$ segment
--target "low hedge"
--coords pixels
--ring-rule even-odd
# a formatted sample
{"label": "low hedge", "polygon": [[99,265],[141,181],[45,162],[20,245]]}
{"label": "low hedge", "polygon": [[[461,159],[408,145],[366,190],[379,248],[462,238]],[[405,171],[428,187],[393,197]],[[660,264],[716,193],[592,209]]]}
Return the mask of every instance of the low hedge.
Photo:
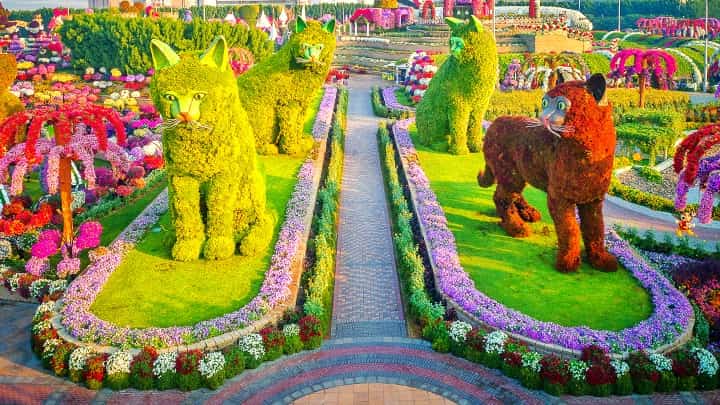
{"label": "low hedge", "polygon": [[617,139],[623,142],[626,147],[637,147],[643,152],[649,155],[648,161],[651,166],[655,165],[658,152],[664,152],[666,157],[677,139],[682,138],[682,132],[675,132],[670,129],[657,126],[637,123],[625,123],[616,126]]}
{"label": "low hedge", "polygon": [[388,108],[384,103],[382,95],[382,90],[376,86],[371,89],[371,101],[373,109],[374,114],[379,117],[394,119],[403,119],[408,118],[412,116],[412,112],[404,110],[399,110]]}
{"label": "low hedge", "polygon": [[[644,206],[653,210],[671,213],[676,213],[673,200],[655,195],[621,183],[617,178],[612,178],[608,194],[612,195],[632,203]],[[713,207],[713,220],[720,220],[720,207]],[[697,211],[697,204],[688,204],[688,209]]]}
{"label": "low hedge", "polygon": [[318,200],[316,208],[317,217],[314,230],[314,236],[311,242],[315,260],[310,270],[303,275],[304,293],[304,302],[303,306],[305,313],[312,315],[321,320],[324,334],[328,332],[331,319],[332,307],[337,235],[338,200],[343,170],[344,146],[348,100],[348,91],[341,88],[331,130],[330,157],[324,182],[318,193]]}
{"label": "low hedge", "polygon": [[386,124],[381,122],[378,132],[379,147],[387,193],[390,203],[392,214],[394,235],[393,240],[398,263],[398,267],[403,291],[411,316],[418,320],[421,325],[432,325],[441,320],[445,310],[441,304],[432,302],[427,292],[427,287],[425,281],[425,266],[419,252],[419,248],[415,241],[411,220],[413,216],[405,196],[405,192],[399,180],[395,152]]}
{"label": "low hedge", "polygon": [[662,240],[657,239],[655,231],[648,230],[641,234],[634,228],[625,228],[617,226],[614,228],[618,234],[632,245],[642,250],[656,252],[666,254],[674,254],[695,259],[702,260],[710,258],[720,259],[720,243],[716,243],[714,251],[711,251],[699,246],[692,246],[687,237],[681,238],[676,242],[669,234]]}

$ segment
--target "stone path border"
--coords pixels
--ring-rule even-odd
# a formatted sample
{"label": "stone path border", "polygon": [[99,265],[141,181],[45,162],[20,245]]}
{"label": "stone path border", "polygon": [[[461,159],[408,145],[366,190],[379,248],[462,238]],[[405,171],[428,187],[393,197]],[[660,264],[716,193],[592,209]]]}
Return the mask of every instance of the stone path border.
{"label": "stone path border", "polygon": [[389,213],[380,162],[376,134],[379,121],[373,114],[370,97],[371,83],[365,76],[354,77],[350,87],[343,175],[340,199],[340,211],[331,336],[338,338],[366,336],[407,336],[394,253]]}

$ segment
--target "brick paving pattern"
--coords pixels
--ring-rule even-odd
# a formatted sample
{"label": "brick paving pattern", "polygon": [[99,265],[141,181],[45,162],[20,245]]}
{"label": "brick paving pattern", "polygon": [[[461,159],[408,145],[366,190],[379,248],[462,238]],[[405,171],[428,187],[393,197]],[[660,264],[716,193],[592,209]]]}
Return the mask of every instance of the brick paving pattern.
{"label": "brick paving pattern", "polygon": [[376,134],[379,120],[373,115],[370,100],[371,79],[360,76],[353,78],[349,94],[348,127],[346,138],[340,209],[339,237],[335,281],[332,336],[337,338],[357,336],[407,336],[395,264],[389,216],[377,145]]}
{"label": "brick paving pattern", "polygon": [[438,395],[425,391],[409,387],[391,384],[355,384],[323,390],[301,398],[293,402],[293,405],[377,405],[381,404],[390,405],[452,405],[456,403]]}

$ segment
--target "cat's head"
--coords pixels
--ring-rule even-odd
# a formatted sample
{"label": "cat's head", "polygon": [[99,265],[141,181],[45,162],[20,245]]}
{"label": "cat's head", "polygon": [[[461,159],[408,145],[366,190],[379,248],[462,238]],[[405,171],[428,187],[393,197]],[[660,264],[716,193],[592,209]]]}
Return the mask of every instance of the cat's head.
{"label": "cat's head", "polygon": [[318,22],[314,21],[307,21],[301,17],[297,17],[295,33],[291,36],[289,45],[295,64],[301,67],[318,71],[326,70],[332,62],[336,42],[334,33],[335,25],[335,20],[331,19],[322,25]]}
{"label": "cat's head", "polygon": [[213,117],[217,111],[227,111],[231,102],[237,101],[237,91],[233,73],[230,67],[227,43],[223,36],[217,36],[205,53],[189,52],[178,54],[168,45],[154,38],[151,43],[151,54],[154,68],[156,72],[151,82],[151,93],[154,103],[165,121],[165,127],[183,127],[195,129],[211,129]]}
{"label": "cat's head", "polygon": [[[606,94],[606,80],[602,74],[596,73],[586,81],[572,81],[561,83],[546,93],[542,99],[542,111],[540,115],[540,121],[550,132],[559,137],[567,137],[572,136],[578,124],[578,117],[587,117],[596,116],[599,111],[610,108]],[[600,126],[601,123],[594,123]]]}
{"label": "cat's head", "polygon": [[462,63],[468,63],[490,57],[496,54],[494,40],[492,36],[483,26],[480,20],[476,16],[471,16],[467,22],[456,18],[450,17],[445,18],[446,23],[451,27],[451,36],[449,41],[450,55]]}

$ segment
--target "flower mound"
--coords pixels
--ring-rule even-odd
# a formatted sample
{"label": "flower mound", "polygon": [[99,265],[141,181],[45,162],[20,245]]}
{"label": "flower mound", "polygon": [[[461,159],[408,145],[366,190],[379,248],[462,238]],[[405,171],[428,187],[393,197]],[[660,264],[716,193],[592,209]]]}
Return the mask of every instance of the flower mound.
{"label": "flower mound", "polygon": [[506,307],[477,290],[473,282],[461,266],[453,234],[448,227],[448,222],[427,177],[418,162],[416,151],[409,135],[408,126],[412,123],[411,119],[397,122],[393,128],[400,154],[406,164],[408,181],[415,189],[417,210],[428,239],[428,250],[434,263],[439,289],[458,305],[488,326],[516,334],[545,343],[554,344],[570,349],[579,350],[586,346],[594,344],[615,352],[624,352],[658,347],[673,342],[686,330],[693,315],[692,307],[685,296],[681,293],[665,278],[653,270],[627,243],[611,231],[607,236],[608,250],[621,262],[650,294],[654,305],[654,312],[649,318],[632,327],[619,331],[596,330],[586,327],[566,327],[550,322],[543,322],[512,309]]}

